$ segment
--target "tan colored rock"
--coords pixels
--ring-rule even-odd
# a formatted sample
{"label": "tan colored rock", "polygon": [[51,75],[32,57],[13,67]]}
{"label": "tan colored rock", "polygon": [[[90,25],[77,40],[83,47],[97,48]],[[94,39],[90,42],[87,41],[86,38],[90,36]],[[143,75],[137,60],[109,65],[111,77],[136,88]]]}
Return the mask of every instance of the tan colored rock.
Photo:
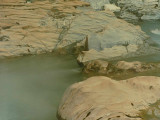
{"label": "tan colored rock", "polygon": [[140,116],[139,115],[140,110],[148,108],[150,104],[154,103],[158,100],[160,99],[160,79],[159,77],[145,76],[137,77],[121,81],[116,81],[106,77],[100,76],[98,77],[92,77],[82,82],[76,83],[69,87],[64,94],[63,98],[61,102],[58,110],[59,120],[142,120]]}
{"label": "tan colored rock", "polygon": [[96,72],[104,74],[108,72],[107,71],[109,63],[107,61],[99,60],[93,60],[95,61],[91,61],[85,64],[84,67],[84,71],[85,73]]}
{"label": "tan colored rock", "polygon": [[131,62],[121,61],[120,61],[116,64],[116,68],[123,70],[133,70],[137,72],[141,72],[142,70],[142,63],[138,61]]}
{"label": "tan colored rock", "polygon": [[93,49],[92,49],[88,51],[84,51],[80,54],[79,55],[77,59],[80,63],[84,63],[90,61],[98,59],[111,59],[117,57],[122,57],[130,53],[136,52],[138,50],[138,46],[136,45],[129,45],[128,48],[128,53],[125,47],[123,46],[118,46],[116,45],[110,48],[103,48],[105,49],[101,51],[97,51]]}
{"label": "tan colored rock", "polygon": [[[57,19],[59,17],[55,15],[57,14],[66,16],[69,14],[77,14],[81,11],[76,10],[75,8],[79,6],[86,6],[90,4],[84,2],[75,0],[76,1],[68,1],[64,2],[63,0],[58,0],[51,2],[47,0],[42,1],[38,0],[31,3],[26,3],[26,0],[0,0],[0,58],[19,56],[26,54],[38,54],[42,53],[51,52],[55,49],[56,49],[57,45],[60,41],[60,34],[63,29],[62,28],[64,21],[63,19]],[[58,28],[57,26],[57,20],[59,24]],[[57,11],[52,10],[54,7]]]}

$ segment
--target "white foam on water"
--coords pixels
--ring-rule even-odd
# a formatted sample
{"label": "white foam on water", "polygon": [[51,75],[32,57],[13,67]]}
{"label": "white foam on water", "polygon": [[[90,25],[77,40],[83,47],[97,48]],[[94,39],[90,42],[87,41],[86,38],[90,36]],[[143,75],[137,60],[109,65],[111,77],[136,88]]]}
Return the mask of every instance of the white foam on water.
{"label": "white foam on water", "polygon": [[154,29],[156,30],[152,30],[150,31],[154,34],[156,34],[160,35],[160,30],[158,29]]}

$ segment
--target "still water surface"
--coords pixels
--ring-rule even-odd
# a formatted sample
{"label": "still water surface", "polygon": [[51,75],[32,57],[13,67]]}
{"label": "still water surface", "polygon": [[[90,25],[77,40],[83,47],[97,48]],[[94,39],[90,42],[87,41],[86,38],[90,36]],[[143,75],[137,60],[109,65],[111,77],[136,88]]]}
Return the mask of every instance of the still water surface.
{"label": "still water surface", "polygon": [[0,120],[56,120],[56,113],[59,102],[66,88],[70,85],[83,79],[83,77],[80,72],[81,70],[75,60],[72,56],[56,56],[52,54],[46,54],[48,55],[29,56],[0,61]]}
{"label": "still water surface", "polygon": [[144,21],[141,23],[140,24],[141,27],[143,31],[147,33],[154,42],[156,42],[159,46],[160,48],[160,20],[158,21],[157,19],[156,21],[152,20],[153,21]]}

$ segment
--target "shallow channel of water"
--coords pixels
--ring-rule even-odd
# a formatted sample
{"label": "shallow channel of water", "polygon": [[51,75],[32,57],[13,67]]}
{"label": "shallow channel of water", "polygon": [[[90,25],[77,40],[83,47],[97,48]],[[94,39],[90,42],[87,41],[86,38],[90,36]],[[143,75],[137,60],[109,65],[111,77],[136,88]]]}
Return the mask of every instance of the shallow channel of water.
{"label": "shallow channel of water", "polygon": [[73,56],[56,56],[52,54],[46,54],[48,55],[28,56],[19,58],[0,60],[0,120],[57,120],[56,117],[57,108],[60,100],[66,88],[70,85],[83,79],[81,72],[81,70]]}

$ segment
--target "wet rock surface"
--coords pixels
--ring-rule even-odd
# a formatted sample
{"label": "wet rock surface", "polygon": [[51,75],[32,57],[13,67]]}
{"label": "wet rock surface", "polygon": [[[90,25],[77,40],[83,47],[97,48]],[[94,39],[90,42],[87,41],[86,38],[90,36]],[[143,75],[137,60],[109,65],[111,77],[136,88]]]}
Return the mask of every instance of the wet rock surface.
{"label": "wet rock surface", "polygon": [[[106,120],[142,120],[142,118],[139,114],[141,109],[142,110],[150,107],[149,106],[149,105],[155,103],[160,97],[159,91],[160,87],[160,78],[158,77],[149,77],[151,76],[145,77],[146,76],[141,77],[137,77],[121,81],[116,81],[112,79],[105,77],[99,76],[101,77],[93,77],[86,80],[85,81],[74,84],[68,88],[64,94],[63,98],[59,107],[58,112],[59,120],[84,120],[82,119],[91,120],[89,119],[95,120],[99,119]],[[157,110],[153,112],[157,115],[158,114],[158,110]]]}

